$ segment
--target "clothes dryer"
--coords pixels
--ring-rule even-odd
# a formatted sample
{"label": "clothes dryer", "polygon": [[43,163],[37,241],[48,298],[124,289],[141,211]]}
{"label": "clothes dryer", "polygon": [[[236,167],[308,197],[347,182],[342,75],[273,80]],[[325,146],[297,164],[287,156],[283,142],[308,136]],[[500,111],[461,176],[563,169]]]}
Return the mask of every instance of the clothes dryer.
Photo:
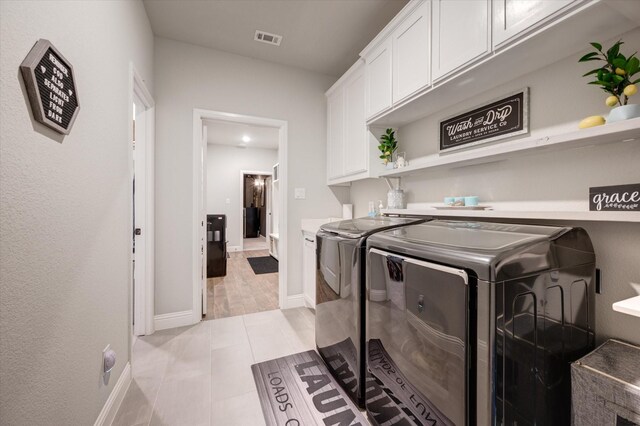
{"label": "clothes dryer", "polygon": [[570,423],[570,364],[593,349],[595,341],[595,293],[594,289],[595,255],[589,236],[580,228],[437,220],[378,233],[367,239],[366,360],[369,374],[366,384],[366,409],[373,423],[381,426],[438,424],[449,425],[565,425]]}

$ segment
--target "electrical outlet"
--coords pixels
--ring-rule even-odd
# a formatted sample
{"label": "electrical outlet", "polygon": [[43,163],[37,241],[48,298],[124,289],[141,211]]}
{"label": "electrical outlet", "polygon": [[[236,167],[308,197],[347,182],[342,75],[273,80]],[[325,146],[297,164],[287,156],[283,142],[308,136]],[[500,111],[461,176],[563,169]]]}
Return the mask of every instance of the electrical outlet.
{"label": "electrical outlet", "polygon": [[297,199],[305,199],[306,197],[306,192],[305,188],[295,188],[294,193],[294,198]]}
{"label": "electrical outlet", "polygon": [[595,275],[595,290],[596,294],[601,294],[602,292],[601,274],[601,270],[598,268],[596,268]]}

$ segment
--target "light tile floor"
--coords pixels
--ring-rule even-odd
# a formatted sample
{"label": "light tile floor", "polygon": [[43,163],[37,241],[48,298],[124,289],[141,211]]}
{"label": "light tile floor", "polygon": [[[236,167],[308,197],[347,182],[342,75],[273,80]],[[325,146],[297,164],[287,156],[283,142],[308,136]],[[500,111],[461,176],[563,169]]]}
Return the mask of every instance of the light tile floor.
{"label": "light tile floor", "polygon": [[268,250],[255,250],[257,251],[232,252],[227,262],[227,273],[225,277],[207,278],[207,312],[205,319],[214,319],[265,311],[273,310],[278,308],[278,301],[279,273],[273,273],[256,275],[248,262],[249,257],[269,256]]}
{"label": "light tile floor", "polygon": [[265,425],[250,366],[255,363],[315,348],[313,311],[306,308],[296,308],[287,310],[274,310],[201,322],[197,325],[162,331],[137,339],[133,349],[132,360],[133,380],[120,407],[113,424],[120,426],[156,425],[187,426],[209,425],[216,426],[257,426]]}

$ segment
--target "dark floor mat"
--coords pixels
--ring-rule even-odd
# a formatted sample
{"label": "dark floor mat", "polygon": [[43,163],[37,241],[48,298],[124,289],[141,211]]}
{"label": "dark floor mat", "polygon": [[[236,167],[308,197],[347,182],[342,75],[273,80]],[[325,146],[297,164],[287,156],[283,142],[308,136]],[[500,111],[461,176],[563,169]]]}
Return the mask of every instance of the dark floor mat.
{"label": "dark floor mat", "polygon": [[314,350],[308,351],[252,365],[252,370],[265,420],[267,426],[294,425],[314,426],[337,425],[369,424],[363,415],[340,387],[330,373],[320,357]]}
{"label": "dark floor mat", "polygon": [[264,256],[260,257],[253,257],[247,258],[248,261],[255,274],[259,274],[274,273],[278,272],[278,261],[270,256]]}

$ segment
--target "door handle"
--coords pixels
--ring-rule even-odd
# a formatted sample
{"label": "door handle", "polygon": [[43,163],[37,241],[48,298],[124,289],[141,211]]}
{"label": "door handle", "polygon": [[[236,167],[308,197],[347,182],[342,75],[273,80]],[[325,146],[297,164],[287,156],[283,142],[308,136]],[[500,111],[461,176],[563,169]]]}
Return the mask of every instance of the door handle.
{"label": "door handle", "polygon": [[143,233],[142,232],[141,228],[135,228],[134,233],[134,235],[139,236]]}

